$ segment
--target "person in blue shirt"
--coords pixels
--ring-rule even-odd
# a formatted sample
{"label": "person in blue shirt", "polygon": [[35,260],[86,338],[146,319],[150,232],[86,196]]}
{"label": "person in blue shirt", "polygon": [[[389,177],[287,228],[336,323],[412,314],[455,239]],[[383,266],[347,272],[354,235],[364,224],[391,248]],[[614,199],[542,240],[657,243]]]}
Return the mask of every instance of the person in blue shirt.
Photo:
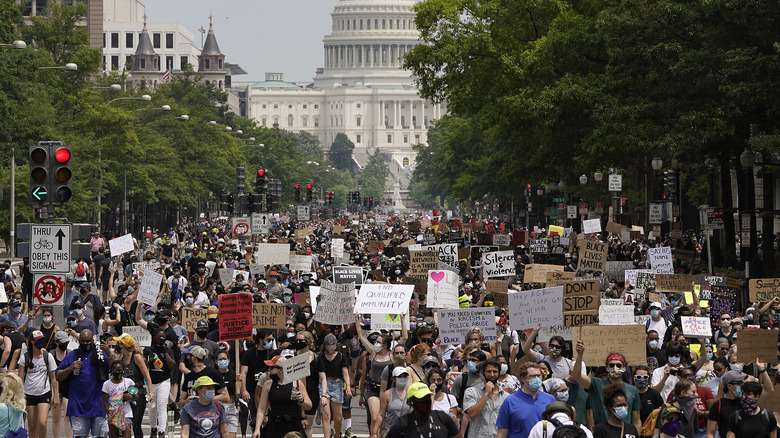
{"label": "person in blue shirt", "polygon": [[520,390],[515,392],[505,399],[499,410],[496,425],[498,429],[496,438],[527,438],[534,425],[542,419],[542,414],[549,403],[556,401],[554,396],[538,390],[542,387],[542,371],[538,364],[531,362],[526,362],[520,368],[519,375],[522,386]]}
{"label": "person in blue shirt", "polygon": [[56,371],[56,379],[61,382],[69,381],[69,401],[66,414],[70,419],[74,438],[87,437],[91,434],[94,437],[107,437],[106,416],[102,402],[102,387],[109,374],[109,366],[108,359],[105,353],[96,349],[93,334],[89,329],[83,329],[79,334],[79,348],[66,354]]}
{"label": "person in blue shirt", "polygon": [[28,321],[28,316],[22,313],[22,304],[20,300],[14,298],[9,301],[8,307],[11,312],[0,315],[0,322],[5,321],[12,323],[17,331],[22,332],[27,327]]}

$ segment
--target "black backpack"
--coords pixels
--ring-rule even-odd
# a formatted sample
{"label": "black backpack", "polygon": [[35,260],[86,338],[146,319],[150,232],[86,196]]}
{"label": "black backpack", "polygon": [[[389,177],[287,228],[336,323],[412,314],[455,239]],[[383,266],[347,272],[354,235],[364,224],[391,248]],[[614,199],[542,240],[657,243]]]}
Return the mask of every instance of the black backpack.
{"label": "black backpack", "polygon": [[543,428],[543,437],[547,438],[547,428],[546,422],[548,421],[555,426],[552,438],[587,438],[587,435],[578,423],[574,422],[573,424],[564,425],[557,419],[552,418],[549,420],[542,420]]}
{"label": "black backpack", "polygon": [[[401,416],[399,420],[400,430],[400,437],[405,438],[406,434],[406,431],[408,427],[408,417],[413,414],[406,414]],[[429,415],[436,416],[441,423],[444,424],[446,423],[446,418],[451,420],[447,414],[441,411],[435,410],[431,410]]]}

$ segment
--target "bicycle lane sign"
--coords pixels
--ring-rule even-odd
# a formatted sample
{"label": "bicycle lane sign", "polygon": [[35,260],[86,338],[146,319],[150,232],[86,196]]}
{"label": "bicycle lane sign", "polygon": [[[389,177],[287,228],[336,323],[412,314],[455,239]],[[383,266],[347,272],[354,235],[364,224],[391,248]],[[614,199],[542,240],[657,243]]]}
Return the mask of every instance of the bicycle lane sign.
{"label": "bicycle lane sign", "polygon": [[66,273],[70,272],[71,229],[71,224],[53,224],[49,225],[39,224],[30,224],[30,240],[29,244],[30,252],[30,271],[33,273]]}

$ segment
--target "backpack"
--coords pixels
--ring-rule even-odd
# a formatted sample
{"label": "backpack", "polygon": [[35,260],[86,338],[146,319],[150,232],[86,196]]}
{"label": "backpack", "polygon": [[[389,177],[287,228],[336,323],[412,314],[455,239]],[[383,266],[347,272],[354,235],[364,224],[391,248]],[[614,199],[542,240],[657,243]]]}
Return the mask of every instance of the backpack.
{"label": "backpack", "polygon": [[[558,420],[552,417],[549,421],[555,428],[551,438],[587,438],[587,435],[581,427],[579,423],[575,422],[572,424],[564,425]],[[543,428],[543,438],[547,437],[547,420],[542,420]]]}
{"label": "backpack", "polygon": [[[406,414],[401,416],[398,422],[400,427],[400,437],[405,438],[406,434],[406,431],[408,427],[408,417],[413,414]],[[450,417],[445,413],[441,411],[435,410],[431,410],[430,413],[432,416],[436,416],[442,424],[446,424],[446,419],[450,419],[452,421]]]}
{"label": "backpack", "polygon": [[[32,360],[33,362],[32,354],[29,350],[25,352],[25,382],[29,372],[29,370],[33,367]],[[42,349],[43,355],[44,363],[47,369],[47,372],[53,370],[49,370],[49,359],[50,353],[46,349]],[[49,382],[49,380],[47,377],[46,381]],[[56,371],[56,366],[55,369]]]}
{"label": "backpack", "polygon": [[79,262],[77,265],[76,270],[76,275],[80,277],[82,277],[86,275],[86,270],[85,265],[83,262]]}
{"label": "backpack", "polygon": [[666,403],[660,407],[653,410],[648,416],[642,424],[641,431],[640,429],[639,433],[641,437],[653,436],[659,413],[662,408],[672,406],[672,403]]}

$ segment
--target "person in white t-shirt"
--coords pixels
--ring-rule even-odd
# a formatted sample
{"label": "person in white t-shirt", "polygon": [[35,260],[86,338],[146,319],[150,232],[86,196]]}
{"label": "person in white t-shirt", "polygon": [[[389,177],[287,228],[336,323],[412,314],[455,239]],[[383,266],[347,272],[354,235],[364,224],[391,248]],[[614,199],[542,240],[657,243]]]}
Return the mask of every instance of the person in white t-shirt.
{"label": "person in white t-shirt", "polygon": [[111,378],[103,383],[102,391],[103,393],[103,406],[107,414],[110,432],[110,436],[120,436],[124,438],[130,438],[131,434],[133,413],[129,401],[137,399],[137,388],[133,392],[134,384],[132,379],[124,377],[124,364],[120,359],[111,363]]}
{"label": "person in white t-shirt", "polygon": [[47,434],[47,423],[51,404],[53,403],[55,409],[59,409],[59,388],[55,376],[57,365],[52,354],[45,351],[46,339],[41,331],[35,329],[27,339],[26,351],[21,353],[18,362],[18,375],[23,380],[27,404],[26,408],[29,428],[29,436],[33,438],[45,438]]}

